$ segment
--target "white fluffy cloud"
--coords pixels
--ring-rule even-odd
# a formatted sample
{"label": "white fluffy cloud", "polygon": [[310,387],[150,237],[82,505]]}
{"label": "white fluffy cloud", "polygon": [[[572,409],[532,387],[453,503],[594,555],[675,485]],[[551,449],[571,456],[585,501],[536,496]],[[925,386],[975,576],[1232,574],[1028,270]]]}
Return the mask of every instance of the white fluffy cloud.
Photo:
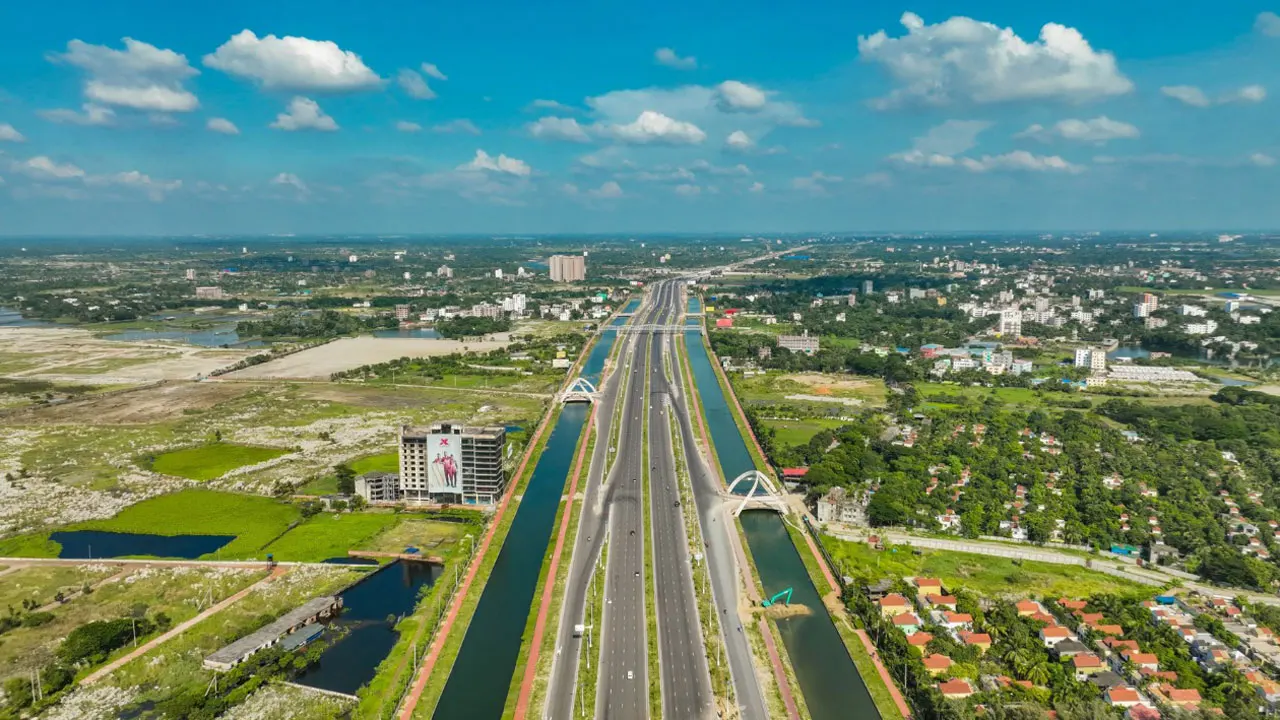
{"label": "white fluffy cloud", "polygon": [[26,138],[12,125],[7,123],[0,123],[0,142],[24,142]]}
{"label": "white fluffy cloud", "polygon": [[303,37],[266,35],[260,38],[247,28],[232,37],[212,54],[204,56],[203,64],[234,76],[255,81],[267,89],[327,92],[348,92],[375,89],[381,86],[382,80],[356,53],[342,49],[335,42],[313,40]]}
{"label": "white fluffy cloud", "polygon": [[967,151],[976,145],[978,135],[990,127],[991,123],[987,121],[949,120],[930,129],[925,135],[915,138],[913,142],[913,149],[926,154],[954,155]]}
{"label": "white fluffy cloud", "polygon": [[1045,142],[1058,138],[1075,141],[1101,144],[1114,139],[1131,139],[1140,137],[1140,130],[1132,124],[1110,119],[1104,115],[1089,120],[1073,119],[1064,119],[1047,128],[1039,124],[1033,124],[1015,136],[1035,139]]}
{"label": "white fluffy cloud", "polygon": [[437,97],[436,93],[431,89],[425,79],[416,71],[409,69],[402,69],[397,73],[396,82],[406,94],[416,99],[429,100]]}
{"label": "white fluffy cloud", "polygon": [[83,179],[86,175],[85,171],[73,164],[67,163],[58,163],[46,156],[35,156],[24,162],[12,164],[12,169],[36,180],[62,180]]}
{"label": "white fluffy cloud", "polygon": [[760,88],[738,81],[730,80],[720,83],[716,88],[717,96],[720,107],[727,112],[739,111],[746,112],[754,112],[763,109],[768,101],[767,93]]}
{"label": "white fluffy cloud", "polygon": [[440,134],[457,134],[480,135],[481,131],[470,119],[462,118],[436,124],[431,128],[432,132]]}
{"label": "white fluffy cloud", "polygon": [[980,158],[960,158],[960,166],[972,172],[985,172],[993,170],[1003,170],[1045,172],[1059,172],[1078,173],[1084,169],[1080,166],[1069,162],[1058,156],[1039,156],[1020,149],[1003,155],[985,155]]}
{"label": "white fluffy cloud", "polygon": [[791,184],[793,189],[818,194],[825,194],[827,190],[827,186],[843,182],[844,177],[829,175],[819,171],[815,171],[808,176],[794,178]]}
{"label": "white fluffy cloud", "polygon": [[761,193],[764,191],[765,187],[763,183],[757,181],[752,184],[748,189],[749,192],[754,193]]}
{"label": "white fluffy cloud", "polygon": [[197,97],[183,86],[183,82],[198,73],[184,55],[125,37],[123,51],[71,39],[66,52],[49,56],[52,62],[78,67],[88,75],[83,94],[89,102],[152,112],[189,112],[200,106]]}
{"label": "white fluffy cloud", "polygon": [[152,202],[161,202],[168,193],[178,190],[182,187],[182,180],[162,180],[154,179],[148,175],[135,170],[107,175],[85,177],[86,184],[94,186],[107,187],[113,186],[127,188],[143,192]]}
{"label": "white fluffy cloud", "polygon": [[528,177],[531,173],[531,167],[523,161],[500,154],[496,157],[492,157],[483,150],[477,149],[475,157],[469,162],[457,167],[461,171],[482,171],[493,172],[521,177]]}
{"label": "white fluffy cloud", "polygon": [[740,130],[736,130],[727,136],[725,143],[727,147],[733,150],[742,151],[748,150],[754,146],[754,141],[744,132]]}
{"label": "white fluffy cloud", "polygon": [[549,110],[561,112],[577,112],[581,109],[569,106],[555,100],[549,99],[534,99],[525,109],[526,111],[541,110]]}
{"label": "white fluffy cloud", "polygon": [[675,193],[684,197],[698,197],[702,192],[702,188],[696,185],[690,184],[681,184],[674,187],[674,191]]}
{"label": "white fluffy cloud", "polygon": [[234,123],[224,118],[215,117],[208,120],[206,124],[206,128],[211,131],[222,134],[231,135],[238,135],[240,131]]}
{"label": "white fluffy cloud", "polygon": [[1214,98],[1209,97],[1202,89],[1196,86],[1186,85],[1166,86],[1161,88],[1162,94],[1189,106],[1202,108],[1233,103],[1253,103],[1260,102],[1266,98],[1267,94],[1265,87],[1255,84],[1225,92]]}
{"label": "white fluffy cloud", "polygon": [[1028,43],[1010,29],[960,16],[929,26],[917,14],[907,12],[900,19],[908,34],[892,39],[884,30],[857,39],[861,59],[881,65],[897,86],[888,95],[872,102],[880,110],[913,105],[981,104],[1040,99],[1079,102],[1128,93],[1134,88],[1132,82],[1121,73],[1111,52],[1095,51],[1078,30],[1055,23],[1044,24],[1037,40]]}
{"label": "white fluffy cloud", "polygon": [[1264,35],[1271,37],[1280,37],[1280,15],[1270,11],[1263,11],[1256,17],[1254,26],[1256,31]]}
{"label": "white fluffy cloud", "polygon": [[439,70],[438,66],[432,63],[425,62],[421,64],[421,71],[430,77],[443,81],[447,81],[448,77],[443,72]]}
{"label": "white fluffy cloud", "polygon": [[539,139],[552,140],[562,140],[582,143],[589,142],[590,138],[585,128],[578,123],[576,119],[547,116],[527,125],[527,129],[531,136]]}
{"label": "white fluffy cloud", "polygon": [[270,185],[279,186],[291,187],[295,189],[301,194],[306,194],[310,192],[310,189],[305,182],[300,179],[296,174],[284,172],[281,172],[270,181]]}
{"label": "white fluffy cloud", "polygon": [[1254,165],[1260,167],[1270,167],[1275,166],[1277,162],[1275,158],[1269,155],[1260,152],[1258,153],[1252,153],[1249,157],[1249,162]]}
{"label": "white fluffy cloud", "polygon": [[65,108],[42,110],[37,112],[41,117],[51,122],[62,124],[71,124],[91,126],[105,126],[112,125],[115,120],[115,112],[109,108],[91,103],[84,103],[81,112]]}
{"label": "white fluffy cloud", "polygon": [[670,145],[699,144],[705,140],[707,134],[693,123],[676,120],[656,111],[644,110],[632,123],[611,125],[601,128],[602,132],[622,142],[633,144],[666,144]]}
{"label": "white fluffy cloud", "polygon": [[619,184],[615,181],[606,181],[599,187],[594,189],[588,190],[587,194],[592,197],[602,199],[615,199],[623,196],[623,191]]}
{"label": "white fluffy cloud", "polygon": [[692,56],[686,57],[680,57],[673,48],[663,47],[655,51],[654,56],[655,62],[661,65],[672,68],[682,70],[691,70],[697,68],[697,62],[696,58]]}
{"label": "white fluffy cloud", "polygon": [[633,124],[642,113],[652,113],[693,126],[707,136],[726,139],[734,131],[742,131],[756,143],[762,143],[771,131],[780,126],[805,126],[815,124],[805,118],[800,107],[789,101],[777,99],[774,93],[756,90],[768,96],[765,105],[756,111],[733,110],[724,108],[722,94],[717,87],[687,85],[675,88],[650,88],[616,91],[585,99],[594,123],[583,126],[589,134],[615,139],[614,127]]}
{"label": "white fluffy cloud", "polygon": [[286,131],[313,130],[331,132],[340,129],[335,120],[324,113],[315,101],[305,97],[297,96],[291,100],[286,112],[278,114],[275,122],[269,126],[273,128]]}
{"label": "white fluffy cloud", "polygon": [[422,126],[417,123],[403,120],[395,122],[395,127],[399,132],[412,133],[420,132],[422,130]]}

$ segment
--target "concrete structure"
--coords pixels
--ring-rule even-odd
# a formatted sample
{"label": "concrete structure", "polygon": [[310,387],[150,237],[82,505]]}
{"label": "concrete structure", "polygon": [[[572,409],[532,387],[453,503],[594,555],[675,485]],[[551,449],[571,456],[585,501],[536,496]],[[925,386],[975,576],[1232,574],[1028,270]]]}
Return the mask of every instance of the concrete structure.
{"label": "concrete structure", "polygon": [[833,487],[828,493],[817,501],[816,515],[819,522],[839,522],[854,525],[863,526],[867,524],[867,508],[869,497],[866,492],[857,492],[851,495],[842,487]]}
{"label": "concrete structure", "polygon": [[355,494],[363,498],[368,502],[396,502],[401,499],[400,484],[400,476],[395,473],[378,472],[374,471],[358,476],[355,481]]}
{"label": "concrete structure", "polygon": [[325,596],[315,598],[288,612],[262,628],[229,644],[205,658],[203,665],[207,669],[223,672],[228,671],[257,652],[275,645],[290,633],[318,620],[334,616],[340,609],[343,603],[339,597]]}
{"label": "concrete structure", "polygon": [[1022,316],[1020,311],[1016,309],[1006,310],[1000,312],[1000,319],[997,328],[997,333],[1003,338],[1008,338],[1015,339],[1021,336],[1022,332]]}
{"label": "concrete structure", "polygon": [[453,269],[446,265],[442,265],[435,272],[437,278],[450,279],[453,277]]}
{"label": "concrete structure", "polygon": [[1153,293],[1142,293],[1136,297],[1133,306],[1133,317],[1138,318],[1144,318],[1148,317],[1158,309],[1158,299]]}
{"label": "concrete structure", "polygon": [[1090,347],[1076,348],[1074,362],[1074,366],[1078,368],[1087,368],[1096,373],[1105,372],[1106,368],[1106,352],[1100,348]]}
{"label": "concrete structure", "polygon": [[821,348],[818,336],[809,336],[806,330],[802,335],[781,335],[777,338],[779,347],[787,349],[793,352],[801,352],[811,356]]}
{"label": "concrete structure", "polygon": [[1158,383],[1181,382],[1205,382],[1202,379],[1190,372],[1169,367],[1122,365],[1113,367],[1109,374],[1109,379],[1124,382],[1145,382]]}
{"label": "concrete structure", "polygon": [[862,284],[862,293],[865,297],[871,295],[874,291],[874,280],[864,280]]}
{"label": "concrete structure", "polygon": [[[427,427],[403,426],[401,430],[400,453],[400,491],[402,499],[409,502],[451,502],[469,504],[492,504],[498,501],[505,486],[505,474],[502,454],[505,443],[505,428],[497,426],[467,426],[454,422],[440,422]],[[432,491],[430,484],[434,448],[428,447],[429,441],[443,437],[457,439],[460,481],[457,492]]]}
{"label": "concrete structure", "polygon": [[552,255],[548,260],[550,279],[556,282],[577,282],[585,280],[585,257],[580,255]]}
{"label": "concrete structure", "polygon": [[222,288],[215,286],[198,287],[195,289],[196,299],[220,300],[225,298],[225,294]]}

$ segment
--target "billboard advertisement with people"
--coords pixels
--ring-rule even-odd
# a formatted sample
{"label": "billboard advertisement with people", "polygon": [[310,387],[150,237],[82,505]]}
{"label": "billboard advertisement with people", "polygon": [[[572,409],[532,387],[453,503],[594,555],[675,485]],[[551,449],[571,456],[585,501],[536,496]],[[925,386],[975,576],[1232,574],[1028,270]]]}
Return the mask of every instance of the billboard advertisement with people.
{"label": "billboard advertisement with people", "polygon": [[461,474],[461,439],[458,435],[430,434],[427,441],[428,487],[430,493],[453,493],[458,494],[462,493]]}

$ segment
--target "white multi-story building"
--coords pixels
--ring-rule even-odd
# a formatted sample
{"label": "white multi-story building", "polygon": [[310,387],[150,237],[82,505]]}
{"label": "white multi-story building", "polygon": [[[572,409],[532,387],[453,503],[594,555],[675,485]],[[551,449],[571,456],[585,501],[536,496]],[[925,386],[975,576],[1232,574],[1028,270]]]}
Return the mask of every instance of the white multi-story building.
{"label": "white multi-story building", "polygon": [[1197,323],[1188,323],[1183,326],[1183,330],[1186,334],[1193,335],[1205,335],[1212,334],[1218,328],[1218,323],[1213,320],[1206,319],[1205,321]]}
{"label": "white multi-story building", "polygon": [[870,494],[862,491],[848,492],[842,487],[832,487],[828,493],[817,501],[816,513],[818,521],[822,523],[835,522],[863,526],[867,524],[867,508]]}
{"label": "white multi-story building", "polygon": [[555,282],[572,282],[585,280],[585,257],[581,255],[552,255],[548,262],[550,279]]}
{"label": "white multi-story building", "polygon": [[436,271],[436,277],[439,278],[451,279],[453,276],[453,269],[446,265],[441,265]]}
{"label": "white multi-story building", "polygon": [[1106,353],[1102,349],[1094,347],[1082,347],[1075,350],[1074,366],[1078,368],[1087,368],[1094,372],[1106,371]]}
{"label": "white multi-story building", "polygon": [[1133,307],[1133,317],[1138,318],[1143,318],[1148,317],[1158,309],[1158,299],[1153,293],[1141,293],[1135,300]]}
{"label": "white multi-story building", "polygon": [[1178,313],[1183,316],[1194,317],[1203,317],[1207,315],[1207,311],[1205,308],[1193,305],[1182,304],[1178,309]]}
{"label": "white multi-story building", "polygon": [[797,352],[812,355],[819,351],[820,347],[820,342],[818,336],[810,336],[806,330],[800,335],[780,335],[778,338],[778,346],[789,350],[792,352]]}
{"label": "white multi-story building", "polygon": [[[401,430],[399,487],[400,497],[407,502],[429,503],[444,502],[471,504],[494,504],[499,500],[505,485],[503,450],[505,443],[505,428],[500,426],[487,427],[465,426],[460,423],[442,422],[426,427],[403,426]],[[443,468],[446,458],[453,467],[448,471]]]}
{"label": "white multi-story building", "polygon": [[1015,339],[1021,336],[1022,332],[1022,315],[1020,311],[1016,309],[1007,310],[1001,311],[997,332],[1002,337]]}

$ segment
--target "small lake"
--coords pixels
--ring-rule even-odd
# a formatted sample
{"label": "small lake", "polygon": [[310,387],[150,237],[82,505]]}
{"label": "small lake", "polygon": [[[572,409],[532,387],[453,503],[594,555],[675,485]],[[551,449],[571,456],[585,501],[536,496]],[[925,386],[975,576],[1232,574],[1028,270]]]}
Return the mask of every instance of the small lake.
{"label": "small lake", "polygon": [[55,324],[39,320],[29,319],[24,317],[17,311],[11,308],[0,307],[0,327],[28,327],[51,326]]}
{"label": "small lake", "polygon": [[630,300],[624,309],[624,312],[629,313],[634,313],[639,307],[641,303],[641,299],[636,298],[631,300]]}
{"label": "small lake", "polygon": [[126,533],[99,531],[63,531],[51,533],[50,538],[62,546],[58,558],[88,559],[111,558],[131,556],[152,556],[164,558],[195,559],[215,552],[235,539],[235,536],[221,535],[163,535]]}
{"label": "small lake", "polygon": [[241,342],[233,324],[204,330],[128,330],[104,336],[104,340],[130,342],[165,341],[186,343],[203,347],[221,347],[225,346],[241,348],[261,347],[266,344],[259,340]]}
{"label": "small lake", "polygon": [[344,608],[340,616],[330,624],[323,638],[329,645],[318,662],[295,679],[299,684],[336,692],[353,694],[375,676],[377,668],[393,648],[399,637],[394,628],[397,620],[415,609],[419,588],[433,586],[443,571],[442,566],[428,563],[395,561],[341,594]]}
{"label": "small lake", "polygon": [[442,337],[436,330],[428,328],[415,328],[413,329],[383,329],[374,331],[372,336],[380,338],[406,338],[429,339],[441,339]]}

